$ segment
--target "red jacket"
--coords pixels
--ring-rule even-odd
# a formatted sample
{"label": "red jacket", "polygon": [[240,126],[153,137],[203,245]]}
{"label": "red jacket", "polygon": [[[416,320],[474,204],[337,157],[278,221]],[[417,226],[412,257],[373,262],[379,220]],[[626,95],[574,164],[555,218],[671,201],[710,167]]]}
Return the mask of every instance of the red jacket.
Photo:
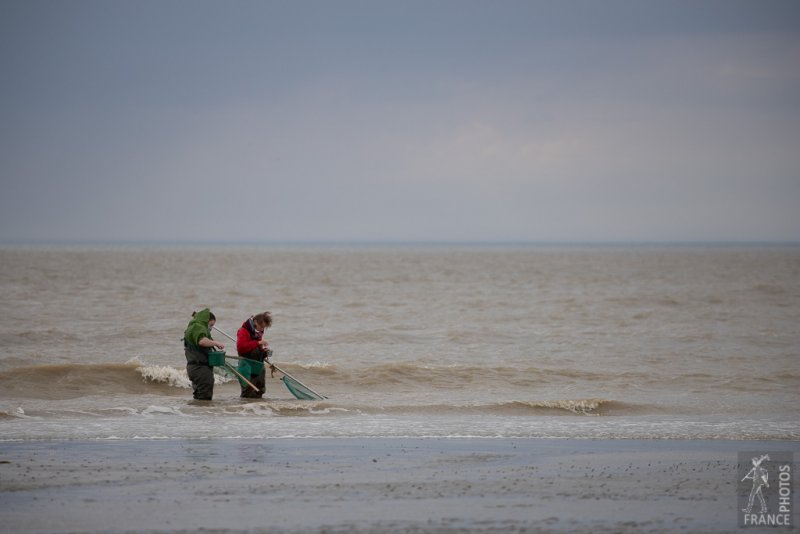
{"label": "red jacket", "polygon": [[239,356],[243,356],[252,352],[259,348],[259,343],[262,338],[262,334],[257,331],[253,326],[250,319],[247,319],[237,332],[237,342],[236,346]]}

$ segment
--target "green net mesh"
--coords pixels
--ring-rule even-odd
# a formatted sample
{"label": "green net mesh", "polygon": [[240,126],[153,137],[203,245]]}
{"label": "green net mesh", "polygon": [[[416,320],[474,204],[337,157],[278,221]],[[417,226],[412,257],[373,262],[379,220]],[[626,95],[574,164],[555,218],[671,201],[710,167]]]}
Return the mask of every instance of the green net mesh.
{"label": "green net mesh", "polygon": [[284,375],[281,379],[287,388],[297,399],[304,400],[323,400],[323,397],[318,395],[296,380],[295,380],[288,376]]}

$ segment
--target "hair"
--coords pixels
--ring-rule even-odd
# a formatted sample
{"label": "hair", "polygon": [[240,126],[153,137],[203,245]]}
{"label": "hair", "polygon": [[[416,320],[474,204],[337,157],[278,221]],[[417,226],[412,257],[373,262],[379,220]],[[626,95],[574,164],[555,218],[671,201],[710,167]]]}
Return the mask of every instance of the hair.
{"label": "hair", "polygon": [[260,325],[264,325],[266,329],[267,328],[271,327],[272,323],[272,319],[271,312],[267,311],[267,312],[260,313],[254,316],[253,319],[254,322]]}

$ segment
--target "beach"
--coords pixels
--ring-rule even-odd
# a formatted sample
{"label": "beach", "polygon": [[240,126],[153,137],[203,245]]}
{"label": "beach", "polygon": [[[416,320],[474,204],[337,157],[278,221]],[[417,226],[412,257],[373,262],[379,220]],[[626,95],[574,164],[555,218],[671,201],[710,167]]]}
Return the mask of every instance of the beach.
{"label": "beach", "polygon": [[321,439],[227,440],[222,439],[188,440],[48,441],[4,443],[0,449],[0,531],[7,532],[619,532],[729,532],[737,528],[737,453],[746,450],[798,452],[798,442],[701,440],[398,439]]}

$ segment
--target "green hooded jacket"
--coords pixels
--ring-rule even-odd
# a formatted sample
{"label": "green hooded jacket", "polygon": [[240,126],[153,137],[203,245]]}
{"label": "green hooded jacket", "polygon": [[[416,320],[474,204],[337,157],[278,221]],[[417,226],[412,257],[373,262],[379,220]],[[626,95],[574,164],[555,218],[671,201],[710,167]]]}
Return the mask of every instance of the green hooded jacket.
{"label": "green hooded jacket", "polygon": [[184,333],[184,339],[187,344],[191,346],[199,347],[199,341],[203,338],[213,339],[210,332],[209,323],[211,314],[210,309],[206,308],[196,313],[195,315],[189,323]]}

